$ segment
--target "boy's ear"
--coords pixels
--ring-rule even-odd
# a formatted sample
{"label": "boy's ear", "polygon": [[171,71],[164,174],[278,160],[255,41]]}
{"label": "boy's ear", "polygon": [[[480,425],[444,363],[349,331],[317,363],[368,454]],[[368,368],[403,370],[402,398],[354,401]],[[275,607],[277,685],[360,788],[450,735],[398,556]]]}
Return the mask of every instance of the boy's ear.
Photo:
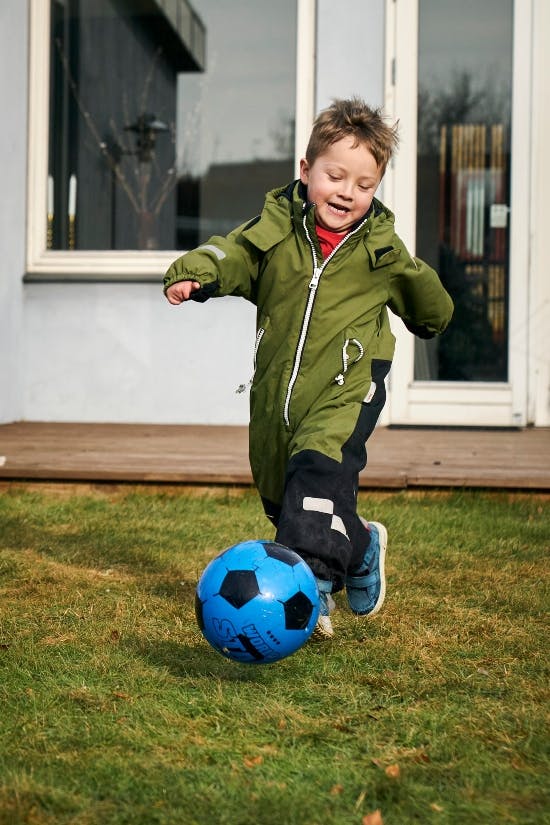
{"label": "boy's ear", "polygon": [[300,179],[303,184],[307,185],[309,178],[309,165],[306,159],[302,158],[300,161]]}

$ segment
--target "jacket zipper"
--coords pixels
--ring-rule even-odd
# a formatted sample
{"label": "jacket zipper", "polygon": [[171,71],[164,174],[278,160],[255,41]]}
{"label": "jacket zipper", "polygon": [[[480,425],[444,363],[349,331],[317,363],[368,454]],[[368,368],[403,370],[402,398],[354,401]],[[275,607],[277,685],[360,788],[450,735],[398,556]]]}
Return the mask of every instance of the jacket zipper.
{"label": "jacket zipper", "polygon": [[265,332],[265,327],[259,327],[256,337],[253,354],[253,367],[254,373],[256,370],[256,366],[258,350],[262,339]]}
{"label": "jacket zipper", "polygon": [[325,268],[334,255],[345,242],[349,238],[363,227],[367,220],[366,218],[358,227],[343,238],[324,261],[318,266],[316,251],[306,224],[307,213],[303,215],[303,223],[304,231],[312,253],[313,265],[313,274],[309,284],[309,292],[298,344],[296,349],[293,367],[287,390],[283,412],[283,419],[286,426],[290,426],[289,411],[292,393],[298,376],[314,303],[320,279]]}

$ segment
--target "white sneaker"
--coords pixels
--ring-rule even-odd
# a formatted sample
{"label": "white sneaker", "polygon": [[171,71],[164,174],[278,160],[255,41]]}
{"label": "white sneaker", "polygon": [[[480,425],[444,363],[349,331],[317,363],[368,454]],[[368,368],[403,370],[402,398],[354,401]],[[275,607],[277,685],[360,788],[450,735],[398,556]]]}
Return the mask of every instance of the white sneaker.
{"label": "white sneaker", "polygon": [[331,582],[317,579],[320,601],[320,610],[316,625],[312,634],[312,639],[318,641],[323,641],[333,638],[334,632],[330,616],[336,606],[331,594],[332,586]]}

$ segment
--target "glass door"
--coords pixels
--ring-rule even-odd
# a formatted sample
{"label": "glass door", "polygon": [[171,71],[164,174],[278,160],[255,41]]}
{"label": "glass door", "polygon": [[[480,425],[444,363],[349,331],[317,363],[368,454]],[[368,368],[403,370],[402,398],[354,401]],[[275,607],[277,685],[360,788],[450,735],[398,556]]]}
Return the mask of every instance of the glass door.
{"label": "glass door", "polygon": [[455,303],[454,319],[444,335],[427,342],[404,335],[397,321],[398,353],[391,389],[390,419],[392,423],[472,425],[508,425],[525,423],[526,392],[522,375],[522,346],[517,335],[525,320],[521,315],[525,302],[527,268],[517,266],[523,254],[517,241],[515,253],[512,238],[521,234],[528,209],[522,210],[521,174],[528,178],[527,152],[514,150],[520,139],[518,90],[528,99],[528,71],[523,72],[514,58],[528,34],[527,25],[514,20],[514,0],[418,0],[412,3],[387,3],[388,48],[392,61],[385,106],[401,123],[402,147],[383,195],[396,213],[397,228],[411,250],[436,269]]}
{"label": "glass door", "polygon": [[455,303],[454,320],[444,337],[430,341],[415,341],[415,380],[470,381],[508,381],[508,344],[510,155],[512,75],[512,0],[463,0],[460,4],[435,0],[419,0],[416,231],[416,254],[435,267]]}

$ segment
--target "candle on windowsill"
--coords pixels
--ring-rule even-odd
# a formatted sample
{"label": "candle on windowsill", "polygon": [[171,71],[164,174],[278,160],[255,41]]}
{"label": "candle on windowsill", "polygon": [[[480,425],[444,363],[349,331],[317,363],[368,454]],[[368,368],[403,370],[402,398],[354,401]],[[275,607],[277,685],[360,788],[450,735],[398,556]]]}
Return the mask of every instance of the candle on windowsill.
{"label": "candle on windowsill", "polygon": [[47,188],[47,249],[51,249],[53,246],[53,233],[54,211],[54,181],[52,175],[48,175]]}
{"label": "candle on windowsill", "polygon": [[68,245],[70,250],[75,250],[75,226],[76,206],[77,184],[76,176],[72,174],[69,180],[68,216],[69,226],[69,232]]}

